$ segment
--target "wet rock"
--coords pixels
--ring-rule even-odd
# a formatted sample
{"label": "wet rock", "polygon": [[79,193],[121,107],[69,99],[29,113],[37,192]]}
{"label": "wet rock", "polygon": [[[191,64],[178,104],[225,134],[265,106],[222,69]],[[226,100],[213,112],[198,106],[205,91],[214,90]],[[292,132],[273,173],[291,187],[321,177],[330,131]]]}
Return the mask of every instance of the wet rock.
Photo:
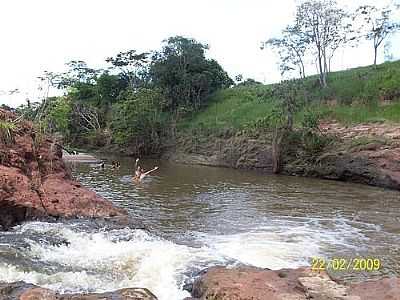
{"label": "wet rock", "polygon": [[118,290],[113,292],[82,294],[59,294],[48,289],[38,287],[34,285],[23,282],[16,282],[12,283],[0,283],[0,299],[3,300],[101,300],[99,299],[106,300],[158,300],[149,290],[140,288],[129,288]]}
{"label": "wet rock", "polygon": [[[113,217],[125,218],[127,214],[124,210],[115,207],[108,201],[72,180],[62,159],[62,149],[54,140],[37,135],[31,123],[20,120],[13,135],[14,140],[9,143],[0,138],[0,229],[6,229],[25,220],[40,219],[48,217],[102,217],[106,218]],[[14,121],[17,116],[0,109],[0,120]]]}
{"label": "wet rock", "polygon": [[383,152],[379,151],[370,151],[358,153],[327,153],[320,156],[315,164],[307,164],[302,161],[296,164],[289,163],[284,166],[283,173],[290,175],[297,175],[327,179],[353,182],[388,188],[393,189],[400,190],[400,148],[393,150]]}
{"label": "wet rock", "polygon": [[306,273],[304,269],[293,270],[290,272],[286,270],[276,271],[265,270],[260,268],[250,267],[243,267],[230,269],[223,267],[214,267],[208,269],[206,273],[195,280],[192,293],[192,297],[203,300],[207,299],[211,300],[215,299],[222,300],[243,300],[247,299],[260,300],[268,299],[273,300],[278,299],[305,300],[306,298],[297,279]]}
{"label": "wet rock", "polygon": [[396,278],[387,278],[372,282],[367,282],[351,285],[346,285],[340,284],[334,281],[325,273],[316,273],[307,268],[273,270],[269,270],[252,267],[238,267],[234,268],[218,267],[212,267],[195,280],[192,291],[192,299],[203,300],[286,300],[306,300],[310,299],[317,300],[387,300],[391,299],[396,300],[400,300],[400,279]]}

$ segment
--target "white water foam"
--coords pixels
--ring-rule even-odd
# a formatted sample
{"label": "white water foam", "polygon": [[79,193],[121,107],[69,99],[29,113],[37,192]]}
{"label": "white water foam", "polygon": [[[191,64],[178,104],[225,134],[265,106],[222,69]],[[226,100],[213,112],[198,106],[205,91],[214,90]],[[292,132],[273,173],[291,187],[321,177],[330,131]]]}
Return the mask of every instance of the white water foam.
{"label": "white water foam", "polygon": [[181,245],[154,236],[142,230],[122,229],[108,231],[84,232],[74,225],[54,224],[39,222],[28,223],[19,227],[18,232],[30,236],[34,234],[46,236],[55,236],[67,240],[68,244],[53,245],[29,240],[30,249],[23,253],[31,259],[55,267],[50,270],[37,271],[19,269],[15,266],[2,264],[0,259],[0,281],[12,282],[22,280],[62,292],[103,292],[128,287],[145,287],[152,291],[160,300],[182,299],[190,295],[181,289],[184,279],[184,274],[193,266],[205,267],[216,263],[225,264],[232,259],[245,264],[275,269],[308,265],[311,257],[323,254],[324,247],[338,243],[346,246],[346,240],[354,237],[363,238],[362,234],[345,222],[339,222],[329,229],[323,227],[324,220],[305,221],[301,220],[270,220],[270,225],[247,232],[230,235],[214,235],[199,233],[196,239],[204,246],[197,248]]}
{"label": "white water foam", "polygon": [[[282,219],[270,220],[268,225],[260,227],[248,232],[230,235],[206,235],[199,233],[198,238],[204,241],[205,244],[220,256],[237,260],[243,263],[259,267],[273,269],[290,268],[294,268],[302,266],[309,266],[313,257],[323,257],[335,247],[339,247],[343,249],[361,249],[361,245],[368,240],[360,230],[352,226],[344,219],[339,218],[332,220],[315,218],[307,220],[299,218],[287,218],[286,220]],[[325,223],[329,223],[328,227]]]}
{"label": "white water foam", "polygon": [[[181,299],[190,295],[179,288],[183,279],[178,277],[193,261],[197,255],[194,249],[154,237],[142,230],[134,230],[126,229],[92,233],[77,232],[59,224],[32,223],[22,226],[21,231],[36,230],[43,232],[47,227],[50,234],[55,232],[68,240],[69,245],[52,246],[30,241],[31,248],[25,255],[45,263],[64,266],[69,272],[60,272],[49,274],[20,270],[13,266],[0,264],[0,280],[9,282],[22,280],[62,292],[80,292],[93,291],[100,292],[129,287],[146,287],[158,296],[162,300]],[[204,259],[198,254],[199,259]]]}

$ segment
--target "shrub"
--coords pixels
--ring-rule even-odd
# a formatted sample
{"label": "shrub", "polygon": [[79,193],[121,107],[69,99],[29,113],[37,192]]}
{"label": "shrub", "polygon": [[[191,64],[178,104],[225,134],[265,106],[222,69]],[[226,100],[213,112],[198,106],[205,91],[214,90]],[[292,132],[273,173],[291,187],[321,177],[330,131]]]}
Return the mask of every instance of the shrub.
{"label": "shrub", "polygon": [[14,140],[14,135],[17,127],[15,123],[10,121],[4,121],[0,120],[0,139],[3,143],[8,144],[13,142]]}

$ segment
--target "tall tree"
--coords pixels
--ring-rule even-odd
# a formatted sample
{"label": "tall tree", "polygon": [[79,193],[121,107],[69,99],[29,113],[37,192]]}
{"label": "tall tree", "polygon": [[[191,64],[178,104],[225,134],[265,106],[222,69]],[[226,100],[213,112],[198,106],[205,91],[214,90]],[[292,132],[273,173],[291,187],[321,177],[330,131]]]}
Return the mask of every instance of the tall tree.
{"label": "tall tree", "polygon": [[317,62],[321,87],[327,87],[327,75],[329,71],[330,61],[338,48],[349,40],[348,35],[352,26],[349,21],[349,15],[342,9],[338,7],[335,0],[307,0],[297,7],[296,18],[296,26],[307,38],[315,53]]}
{"label": "tall tree", "polygon": [[392,19],[392,9],[389,7],[385,7],[379,10],[376,6],[365,5],[359,7],[356,12],[354,19],[360,19],[364,22],[360,25],[362,34],[368,40],[373,40],[374,56],[374,66],[377,62],[377,56],[379,47],[380,47],[385,39],[391,34],[397,31],[400,27],[400,23],[396,22]]}

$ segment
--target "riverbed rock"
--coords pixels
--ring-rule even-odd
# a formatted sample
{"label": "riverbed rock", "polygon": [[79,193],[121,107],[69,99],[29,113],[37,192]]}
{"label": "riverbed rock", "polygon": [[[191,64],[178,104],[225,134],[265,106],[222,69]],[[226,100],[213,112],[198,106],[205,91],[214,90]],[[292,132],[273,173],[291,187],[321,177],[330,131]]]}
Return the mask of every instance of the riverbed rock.
{"label": "riverbed rock", "polygon": [[55,140],[37,133],[30,122],[17,120],[15,115],[0,109],[0,120],[16,123],[16,127],[13,132],[10,140],[0,138],[0,229],[6,229],[22,221],[48,217],[105,217],[119,217],[124,218],[128,214],[122,209],[116,208],[108,201],[87,189],[72,179],[62,159],[62,150],[60,146]]}
{"label": "riverbed rock", "polygon": [[316,163],[309,163],[299,160],[294,163],[290,162],[283,167],[283,174],[320,178],[358,183],[387,188],[391,189],[400,190],[400,159],[399,161],[400,148],[392,151],[388,151],[384,153],[380,151],[365,151],[354,153],[345,153],[341,152],[329,153],[325,153],[316,159]]}
{"label": "riverbed rock", "polygon": [[350,286],[337,283],[333,280],[324,272],[315,272],[307,268],[271,270],[245,266],[233,268],[221,267],[212,267],[203,272],[194,282],[191,292],[193,299],[198,300],[293,300],[306,300],[310,299],[317,300],[400,300],[399,285],[399,279],[395,278],[391,279],[387,278],[371,282],[350,285]]}
{"label": "riverbed rock", "polygon": [[218,137],[210,139],[210,142],[198,144],[194,147],[191,140],[184,140],[178,143],[177,147],[164,153],[164,158],[173,161],[184,164],[213,166],[218,167],[227,167],[241,169],[254,169],[270,171],[272,168],[272,153],[270,144],[264,139],[250,139],[244,136],[230,136],[226,137]]}
{"label": "riverbed rock", "polygon": [[6,283],[0,283],[0,300],[101,300],[153,300],[157,300],[156,296],[152,294],[149,290],[141,288],[131,288],[121,289],[116,291],[103,293],[77,294],[59,294],[51,290],[43,288],[30,284],[20,281],[22,282]]}

